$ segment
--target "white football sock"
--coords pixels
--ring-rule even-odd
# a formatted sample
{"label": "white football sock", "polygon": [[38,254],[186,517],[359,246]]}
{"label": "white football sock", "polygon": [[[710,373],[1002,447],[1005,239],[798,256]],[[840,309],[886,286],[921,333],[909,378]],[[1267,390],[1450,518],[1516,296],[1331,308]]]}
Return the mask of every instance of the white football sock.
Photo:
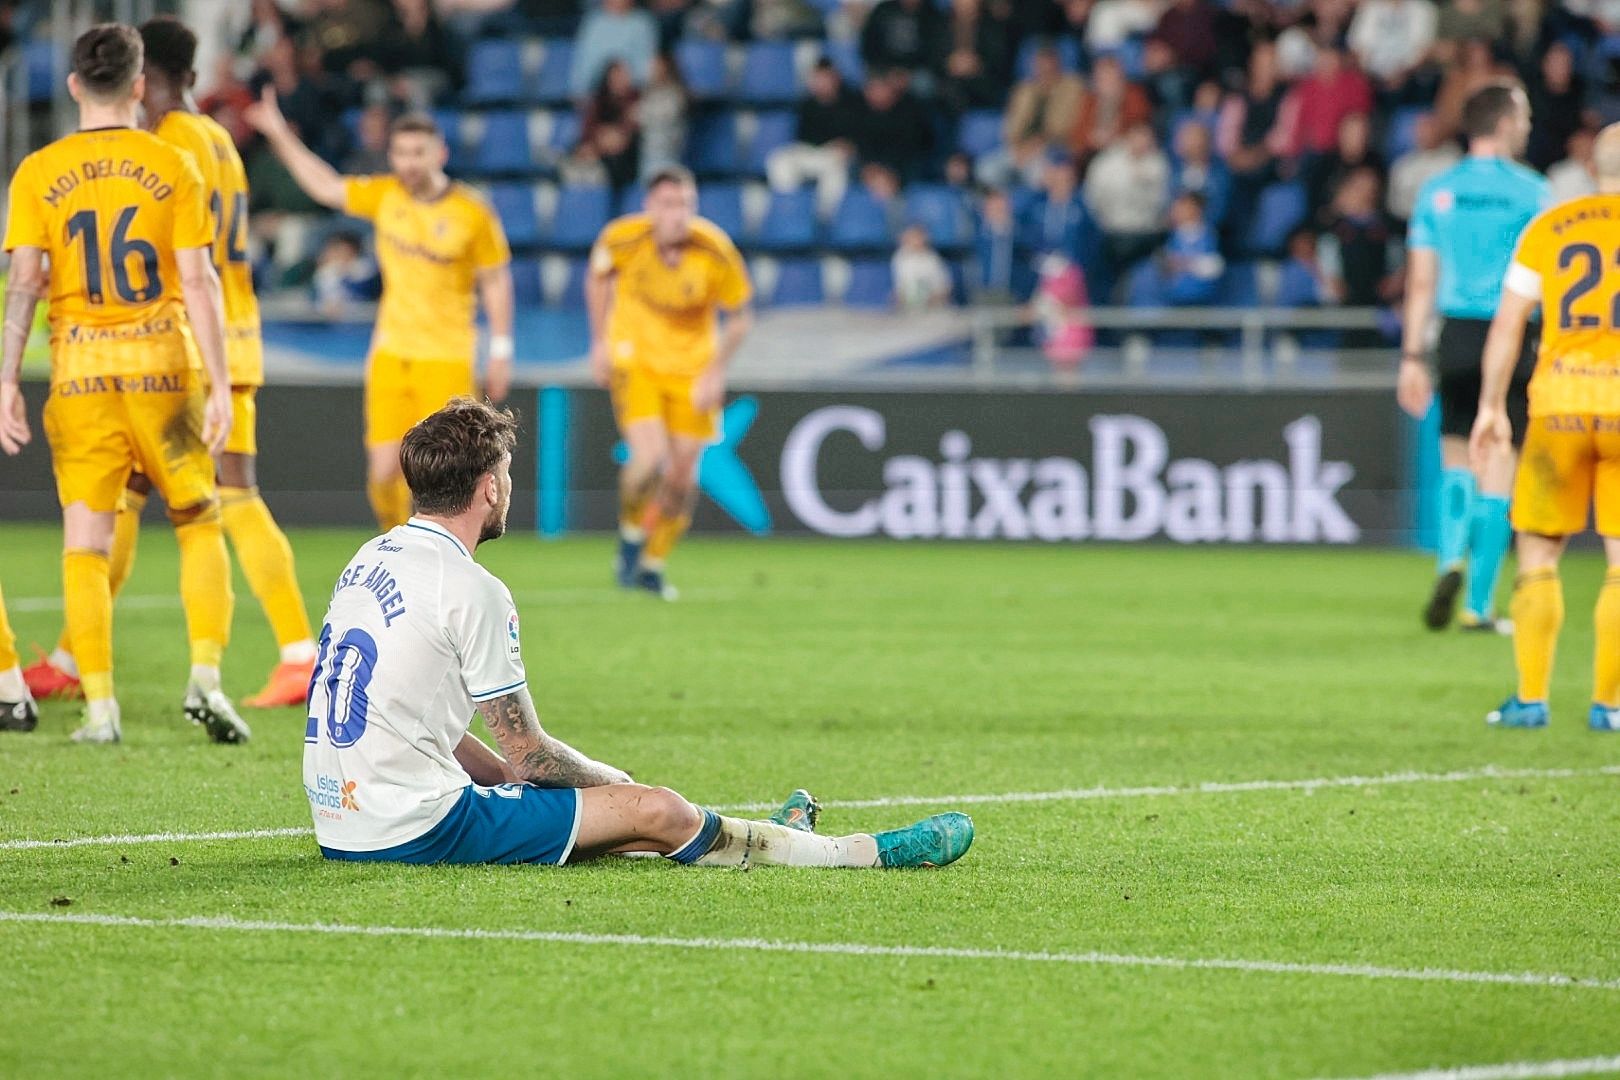
{"label": "white football sock", "polygon": [[31,699],[22,675],[20,667],[14,665],[10,669],[0,672],[0,701],[15,702]]}
{"label": "white football sock", "polygon": [[49,663],[59,670],[77,678],[80,673],[75,659],[70,652],[58,647],[52,651],[48,658]]}
{"label": "white football sock", "polygon": [[221,676],[219,667],[207,665],[192,665],[190,671],[190,685],[205,694],[220,690],[221,685]]}
{"label": "white football sock", "polygon": [[695,865],[746,868],[756,865],[774,865],[804,867],[876,867],[879,863],[876,841],[870,834],[855,834],[839,837],[828,837],[793,829],[771,822],[746,820],[721,816],[719,833],[711,849],[696,860]]}

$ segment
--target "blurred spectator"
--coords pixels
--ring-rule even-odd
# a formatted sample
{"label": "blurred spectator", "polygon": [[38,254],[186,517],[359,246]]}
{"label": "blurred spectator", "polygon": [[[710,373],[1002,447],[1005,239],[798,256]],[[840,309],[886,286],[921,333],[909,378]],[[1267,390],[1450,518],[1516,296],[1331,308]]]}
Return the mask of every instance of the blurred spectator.
{"label": "blurred spectator", "polygon": [[396,14],[388,0],[312,0],[301,8],[310,14],[303,33],[303,40],[324,65],[326,72],[348,74],[356,64],[355,77],[364,79],[375,71],[374,52],[395,24]]}
{"label": "blurred spectator", "polygon": [[1276,153],[1283,143],[1284,134],[1279,125],[1286,89],[1278,75],[1275,46],[1267,42],[1258,42],[1251,51],[1245,84],[1242,89],[1229,94],[1222,106],[1216,133],[1217,150],[1240,184],[1252,181],[1258,183],[1271,179]]}
{"label": "blurred spectator", "polygon": [[880,0],[869,13],[860,34],[860,53],[869,71],[900,69],[912,73],[935,73],[941,70],[950,45],[950,28],[945,16],[931,0]]}
{"label": "blurred spectator", "polygon": [[1190,108],[1182,114],[1186,119],[1202,124],[1210,136],[1212,144],[1217,131],[1223,100],[1223,92],[1221,84],[1217,80],[1210,79],[1199,83],[1194,91]]}
{"label": "blurred spectator", "polygon": [[948,305],[952,288],[950,270],[942,256],[932,247],[926,229],[914,224],[906,227],[900,234],[898,247],[891,260],[891,271],[896,306],[903,312],[917,312]]}
{"label": "blurred spectator", "polygon": [[1461,151],[1454,140],[1441,138],[1438,126],[1431,113],[1419,116],[1413,127],[1414,147],[1395,161],[1391,167],[1386,207],[1392,217],[1401,222],[1409,220],[1421,188],[1429,179],[1455,164],[1461,158]]}
{"label": "blurred spectator", "polygon": [[1225,219],[1232,178],[1224,163],[1213,156],[1211,136],[1208,129],[1196,119],[1182,121],[1174,135],[1172,169],[1170,188],[1174,195],[1195,194],[1203,201],[1203,217],[1218,229]]}
{"label": "blurred spectator", "polygon": [[458,39],[441,24],[428,0],[392,0],[394,17],[374,46],[367,50],[366,56],[384,73],[391,74],[407,71],[431,73],[440,81],[456,87],[462,83],[463,58]]}
{"label": "blurred spectator", "polygon": [[356,304],[375,298],[378,272],[373,262],[364,255],[360,236],[348,231],[336,231],[327,237],[318,254],[311,284],[315,308],[324,317],[338,319],[348,316]]}
{"label": "blurred spectator", "polygon": [[1158,25],[1162,6],[1155,0],[1097,0],[1086,22],[1086,48],[1094,57],[1123,47],[1127,41],[1149,33]]}
{"label": "blurred spectator", "polygon": [[768,154],[766,162],[767,177],[772,188],[780,192],[791,192],[808,180],[816,183],[819,208],[823,215],[830,214],[844,196],[854,155],[856,116],[861,107],[860,98],[846,88],[832,61],[822,58],[807,77],[807,93],[797,106],[795,141]]}
{"label": "blurred spectator", "polygon": [[1018,43],[1018,29],[1011,0],[954,0],[952,26],[952,49],[945,61],[945,76],[940,95],[948,106],[957,111],[1000,106],[1006,101],[1008,87],[1013,83]]}
{"label": "blurred spectator", "polygon": [[1307,76],[1315,66],[1320,49],[1344,49],[1354,8],[1353,0],[1309,0],[1296,16],[1282,20],[1287,27],[1277,38],[1279,67],[1285,78],[1292,79]]}
{"label": "blurred spectator", "polygon": [[1369,113],[1373,105],[1371,88],[1365,76],[1350,63],[1339,49],[1325,46],[1318,49],[1311,74],[1302,79],[1284,101],[1281,121],[1287,134],[1285,140],[1289,157],[1331,153],[1337,144],[1340,125],[1347,115]]}
{"label": "blurred spectator", "polygon": [[1123,66],[1115,56],[1101,56],[1094,63],[1090,90],[1083,94],[1068,145],[1083,164],[1094,154],[1117,141],[1129,129],[1151,119],[1152,109],[1146,92],[1139,86],[1128,81]]}
{"label": "blurred spectator", "polygon": [[1561,157],[1571,136],[1588,123],[1586,82],[1576,73],[1573,54],[1566,44],[1555,41],[1543,53],[1540,64],[1528,81],[1527,93],[1531,107],[1532,126],[1525,159],[1535,170],[1544,171]]}
{"label": "blurred spectator", "polygon": [[1032,307],[1043,352],[1050,363],[1059,370],[1071,370],[1082,361],[1094,343],[1094,331],[1084,316],[1089,304],[1087,281],[1082,268],[1070,258],[1054,251],[1040,260],[1038,285]]}
{"label": "blurred spectator", "polygon": [[1020,260],[1016,249],[1018,238],[1010,199],[1005,191],[993,189],[986,193],[981,204],[976,224],[974,251],[974,299],[986,302],[1012,302],[1019,293],[1015,279]]}
{"label": "blurred spectator", "polygon": [[1439,39],[1451,41],[1462,41],[1470,39],[1485,39],[1494,40],[1502,35],[1505,19],[1505,5],[1503,0],[1449,0],[1441,10],[1438,31]]}
{"label": "blurred spectator", "polygon": [[1550,190],[1549,199],[1554,203],[1597,193],[1596,179],[1593,161],[1593,151],[1595,136],[1591,129],[1579,129],[1568,138],[1566,157],[1549,168],[1547,174]]}
{"label": "blurred spectator", "polygon": [[1163,247],[1152,263],[1143,266],[1147,296],[1138,295],[1137,302],[1155,302],[1181,306],[1211,304],[1216,298],[1225,264],[1220,252],[1215,231],[1205,219],[1203,201],[1197,194],[1185,193],[1174,198],[1169,211],[1170,231]]}
{"label": "blurred spectator", "polygon": [[859,169],[859,179],[862,186],[873,199],[884,207],[891,219],[896,208],[896,200],[902,185],[901,179],[895,171],[887,166],[879,163],[867,163]]}
{"label": "blurred spectator", "polygon": [[1162,235],[1162,223],[1169,190],[1169,162],[1155,142],[1151,127],[1141,123],[1128,130],[1123,138],[1095,156],[1084,183],[1085,202],[1102,232],[1107,259],[1114,281],[1129,267],[1153,251]]}
{"label": "blurred spectator", "polygon": [[[817,34],[822,29],[822,20],[816,8],[803,0],[749,0],[752,12],[748,27],[756,40],[778,40],[791,37]],[[667,4],[686,5],[691,0],[661,0]]]}
{"label": "blurred spectator", "polygon": [[905,75],[895,72],[871,74],[864,88],[862,101],[851,117],[852,137],[858,161],[862,164],[877,164],[889,169],[903,181],[908,181],[920,174],[926,165],[933,145],[933,128],[930,116],[914,96],[904,88]]}
{"label": "blurred spectator", "polygon": [[1424,62],[1436,38],[1439,14],[1431,0],[1361,0],[1349,28],[1348,43],[1363,71],[1391,91],[1404,83],[1412,71]]}
{"label": "blurred spectator", "polygon": [[1333,303],[1333,286],[1326,276],[1321,265],[1316,235],[1308,229],[1302,228],[1295,231],[1288,237],[1285,257],[1278,269],[1278,278],[1274,302],[1279,307],[1292,308],[1321,306]]}
{"label": "blurred spectator", "polygon": [[637,116],[638,94],[628,65],[620,59],[609,63],[584,111],[579,142],[563,174],[568,183],[606,183],[618,190],[630,183],[638,176],[639,131]]}
{"label": "blurred spectator", "polygon": [[646,85],[641,94],[637,110],[641,135],[640,162],[640,175],[644,178],[662,168],[680,164],[684,151],[687,129],[686,119],[689,102],[688,91],[672,58],[666,53],[659,53],[653,60]]}
{"label": "blurred spectator", "polygon": [[585,16],[576,40],[569,83],[572,95],[577,99],[584,98],[598,82],[604,69],[612,60],[622,60],[627,64],[633,81],[638,86],[645,82],[658,45],[658,28],[651,15],[635,7],[632,0],[600,0],[600,5]]}
{"label": "blurred spectator", "polygon": [[1308,210],[1313,217],[1323,212],[1347,176],[1358,168],[1369,167],[1381,175],[1385,170],[1384,163],[1371,144],[1371,120],[1364,112],[1346,115],[1340,122],[1337,141],[1330,153],[1314,157],[1308,161],[1305,171]]}
{"label": "blurred spectator", "polygon": [[1093,244],[1091,218],[1081,193],[1074,163],[1067,159],[1053,156],[1046,164],[1042,174],[1040,194],[1029,204],[1023,234],[1025,241],[1039,253],[1058,251],[1083,264],[1091,260]]}
{"label": "blurred spectator", "polygon": [[943,167],[944,183],[967,192],[974,187],[973,162],[969,156],[959,150],[948,155]]}
{"label": "blurred spectator", "polygon": [[1190,103],[1193,89],[1200,79],[1213,72],[1217,49],[1216,10],[1211,0],[1173,0],[1161,16],[1147,41],[1144,53],[1144,64],[1159,101],[1170,108],[1180,108]]}
{"label": "blurred spectator", "polygon": [[220,56],[209,92],[198,99],[199,110],[217,121],[229,132],[240,152],[256,137],[253,130],[242,117],[244,110],[256,100],[253,91],[237,77],[234,58],[228,54]]}
{"label": "blurred spectator", "polygon": [[978,168],[979,182],[992,187],[1001,187],[1018,180],[1031,186],[1035,184],[1049,152],[1065,143],[1076,121],[1083,93],[1083,85],[1077,76],[1063,72],[1056,48],[1044,43],[1035,53],[1030,77],[1013,88],[1003,119],[1003,150],[980,158]]}
{"label": "blurred spectator", "polygon": [[1463,104],[1475,92],[1490,83],[1504,79],[1513,80],[1518,77],[1512,66],[1499,61],[1490,42],[1473,40],[1437,49],[1443,59],[1449,52],[1451,59],[1434,101],[1433,111],[1443,136],[1449,138],[1456,136],[1460,129]]}
{"label": "blurred spectator", "polygon": [[1379,208],[1380,185],[1377,173],[1372,168],[1360,168],[1351,173],[1336,192],[1328,222],[1319,240],[1320,256],[1324,273],[1336,302],[1349,306],[1377,306],[1389,299],[1392,233]]}
{"label": "blurred spectator", "polygon": [[369,175],[386,173],[390,170],[387,155],[391,114],[386,105],[376,104],[368,106],[361,112],[357,126],[357,144],[344,159],[340,171],[353,175]]}

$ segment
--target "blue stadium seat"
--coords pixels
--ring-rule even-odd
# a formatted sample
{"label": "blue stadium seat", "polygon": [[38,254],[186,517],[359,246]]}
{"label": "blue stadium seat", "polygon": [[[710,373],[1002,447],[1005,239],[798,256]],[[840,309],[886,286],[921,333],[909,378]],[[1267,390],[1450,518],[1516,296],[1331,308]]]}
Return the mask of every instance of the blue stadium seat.
{"label": "blue stadium seat", "polygon": [[699,188],[698,213],[719,227],[735,240],[745,233],[742,185],[737,183],[706,183]]}
{"label": "blue stadium seat", "polygon": [[1050,44],[1055,47],[1059,55],[1061,67],[1066,72],[1075,72],[1080,69],[1081,51],[1079,40],[1071,35],[1052,39],[1043,40],[1038,38],[1027,39],[1020,48],[1016,62],[1016,79],[1021,81],[1029,78],[1032,72],[1034,55],[1043,44]]}
{"label": "blue stadium seat", "polygon": [[1003,116],[1000,110],[984,109],[967,112],[962,116],[957,136],[957,149],[975,159],[1000,148],[1002,144],[1002,128]]}
{"label": "blue stadium seat", "polygon": [[972,228],[968,204],[959,189],[946,184],[914,184],[907,188],[905,194],[904,217],[907,224],[919,224],[924,227],[934,245],[941,248],[960,248],[972,239]]}
{"label": "blue stadium seat", "polygon": [[810,189],[803,188],[792,192],[773,192],[753,244],[757,247],[777,250],[806,248],[812,246],[816,241],[817,219],[814,195]]}
{"label": "blue stadium seat", "polygon": [[820,261],[812,258],[782,259],[779,264],[777,280],[770,302],[777,306],[820,306],[826,302]]}
{"label": "blue stadium seat", "polygon": [[645,187],[638,181],[628,185],[620,192],[615,210],[617,215],[626,215],[641,212],[644,206],[645,194]]}
{"label": "blue stadium seat", "polygon": [[747,46],[736,95],[740,100],[764,104],[784,104],[796,101],[802,93],[796,70],[793,44],[786,42],[754,42]]}
{"label": "blue stadium seat", "polygon": [[563,288],[555,303],[558,308],[576,310],[583,309],[585,305],[585,283],[587,271],[587,260],[583,258],[572,258],[568,260],[567,273]]}
{"label": "blue stadium seat", "polygon": [[430,110],[431,117],[439,127],[450,151],[449,169],[460,170],[466,167],[466,149],[463,145],[462,128],[462,115],[459,111],[449,108],[435,108]]}
{"label": "blue stadium seat", "polygon": [[893,292],[891,266],[888,259],[852,260],[848,287],[843,300],[846,306],[868,308],[887,308],[891,304]]}
{"label": "blue stadium seat", "polygon": [[735,115],[729,111],[706,111],[696,115],[690,123],[686,148],[686,164],[699,175],[733,174],[738,170],[739,152]]}
{"label": "blue stadium seat", "polygon": [[483,39],[472,44],[467,55],[467,84],[462,98],[471,105],[509,104],[521,101],[525,96],[525,80],[522,68],[522,46],[518,41],[503,39]]}
{"label": "blue stadium seat", "polygon": [[540,219],[536,208],[535,191],[530,185],[518,183],[494,184],[489,190],[489,199],[501,223],[510,245],[514,247],[526,247],[538,244],[542,237]]}
{"label": "blue stadium seat", "polygon": [[724,43],[697,39],[684,39],[677,44],[675,51],[676,65],[690,93],[697,98],[716,98],[726,95],[730,84]]}
{"label": "blue stadium seat", "polygon": [[573,41],[564,37],[545,40],[542,59],[536,80],[535,95],[541,101],[547,103],[560,103],[570,100],[570,87],[569,83],[574,51]]}
{"label": "blue stadium seat", "polygon": [[892,246],[894,239],[886,208],[862,187],[856,186],[849,189],[835,212],[829,225],[828,236],[829,243],[836,248],[854,249]]}
{"label": "blue stadium seat", "polygon": [[824,43],[824,54],[833,64],[846,84],[855,87],[863,85],[865,81],[864,61],[861,57],[858,40],[830,39]]}
{"label": "blue stadium seat", "polygon": [[1251,255],[1275,255],[1284,248],[1288,235],[1304,221],[1307,211],[1307,198],[1304,185],[1297,180],[1270,184],[1262,189],[1244,246]]}
{"label": "blue stadium seat", "polygon": [[559,153],[570,153],[579,142],[582,126],[581,117],[571,109],[557,109],[550,113],[551,126],[547,142],[548,148]]}
{"label": "blue stadium seat", "polygon": [[1387,119],[1384,150],[1386,160],[1391,162],[1416,147],[1415,131],[1417,120],[1429,110],[1420,106],[1410,106],[1395,110]]}
{"label": "blue stadium seat", "polygon": [[531,258],[518,258],[512,260],[510,266],[515,300],[519,305],[536,306],[541,305],[543,297],[542,280],[539,262]]}
{"label": "blue stadium seat", "polygon": [[1234,262],[1227,266],[1221,281],[1215,305],[1238,308],[1255,308],[1261,306],[1258,276],[1255,264],[1251,262]]}
{"label": "blue stadium seat", "polygon": [[28,100],[32,103],[50,102],[57,93],[66,93],[66,86],[58,86],[55,65],[57,46],[50,38],[36,38],[28,41],[25,46],[25,58]]}
{"label": "blue stadium seat", "polygon": [[590,246],[611,215],[611,190],[605,186],[565,186],[559,190],[548,243],[557,248],[584,249]]}
{"label": "blue stadium seat", "polygon": [[757,175],[764,175],[766,158],[775,150],[792,142],[796,134],[796,118],[794,112],[787,110],[772,110],[758,112],[756,131],[745,156],[744,167],[747,172]]}
{"label": "blue stadium seat", "polygon": [[473,152],[472,171],[486,175],[506,175],[532,172],[534,168],[534,155],[529,146],[529,118],[527,113],[515,112],[493,112],[484,114],[484,132]]}

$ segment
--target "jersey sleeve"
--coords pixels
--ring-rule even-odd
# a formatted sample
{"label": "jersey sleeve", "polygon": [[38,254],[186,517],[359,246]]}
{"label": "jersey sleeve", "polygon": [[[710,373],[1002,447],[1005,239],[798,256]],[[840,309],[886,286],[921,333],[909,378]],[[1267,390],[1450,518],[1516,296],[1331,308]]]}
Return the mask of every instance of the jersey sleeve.
{"label": "jersey sleeve", "polygon": [[1433,208],[1435,188],[1430,184],[1425,184],[1420,190],[1412,216],[1408,224],[1407,243],[1408,250],[1432,250],[1436,248],[1436,234]]}
{"label": "jersey sleeve", "polygon": [[394,181],[390,175],[343,177],[344,193],[344,212],[356,217],[370,219],[375,217],[379,210],[382,199]]}
{"label": "jersey sleeve", "polygon": [[731,309],[739,308],[748,303],[752,296],[752,287],[746,265],[739,251],[728,237],[716,230],[719,247],[721,252],[720,267],[715,294],[717,304],[722,308]]}
{"label": "jersey sleeve", "polygon": [[460,662],[463,680],[471,698],[480,702],[511,693],[526,686],[526,673],[522,662],[518,613],[509,591],[493,577],[480,574],[480,580],[468,583],[460,602],[449,610],[447,621]]}
{"label": "jersey sleeve", "polygon": [[9,204],[3,249],[9,251],[25,246],[46,249],[49,243],[48,227],[39,209],[44,203],[34,185],[34,170],[30,161],[25,161],[13,178],[9,192]]}
{"label": "jersey sleeve", "polygon": [[598,275],[608,275],[616,272],[619,268],[619,263],[615,253],[615,246],[618,242],[622,231],[619,222],[610,222],[598,235],[589,255],[589,268],[592,273]]}
{"label": "jersey sleeve", "polygon": [[214,238],[214,227],[200,171],[191,155],[183,152],[177,152],[176,156],[179,162],[174,194],[175,201],[172,245],[177,250],[212,247]]}
{"label": "jersey sleeve", "polygon": [[1544,218],[1537,216],[1525,229],[1520,236],[1504,279],[1503,286],[1505,290],[1527,300],[1541,300],[1542,274],[1546,261],[1548,230],[1543,226]]}
{"label": "jersey sleeve", "polygon": [[471,254],[475,267],[480,270],[493,268],[507,264],[511,258],[509,245],[499,220],[490,208],[479,204],[479,218],[473,239]]}

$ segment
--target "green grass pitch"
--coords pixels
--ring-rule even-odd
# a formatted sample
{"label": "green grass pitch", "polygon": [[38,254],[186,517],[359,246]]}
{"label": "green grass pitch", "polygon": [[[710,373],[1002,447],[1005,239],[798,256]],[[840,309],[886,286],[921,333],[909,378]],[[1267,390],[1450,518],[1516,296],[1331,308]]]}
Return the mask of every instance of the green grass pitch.
{"label": "green grass pitch", "polygon": [[[1417,616],[1433,568],[1419,555],[1383,552],[924,546],[694,540],[671,563],[684,600],[668,606],[608,588],[609,542],[511,537],[483,551],[522,609],[531,685],[550,729],[589,752],[713,805],[770,801],[803,784],[825,798],[825,830],[878,830],[951,805],[843,805],[887,798],[1072,791],[1064,798],[971,801],[978,843],[956,867],[922,872],[711,871],[626,859],[568,868],[415,868],[324,864],[307,835],[23,848],[20,840],[307,827],[298,710],[250,714],[256,738],[244,748],[213,747],[179,715],[185,660],[172,540],[153,516],[117,619],[117,651],[126,743],[113,749],[70,746],[77,709],[51,703],[36,734],[0,736],[0,1031],[0,1076],[441,1076],[462,1075],[1328,1077],[1620,1054],[1620,739],[1585,731],[1596,561],[1574,557],[1565,575],[1569,614],[1548,731],[1487,731],[1481,718],[1512,686],[1507,640],[1422,631]],[[51,642],[59,624],[57,530],[13,525],[0,532],[4,585],[21,642]],[[255,691],[273,656],[263,619],[241,581],[226,687],[240,697]],[[293,537],[314,616],[361,534],[304,530]],[[1362,786],[1199,790],[1201,783],[1426,774]],[[892,947],[902,951],[789,952],[743,947],[745,940]],[[502,931],[504,936],[318,933],[330,926]],[[1572,976],[1573,984],[1478,981],[1469,972]],[[88,915],[150,920],[117,926],[65,921]]]}

